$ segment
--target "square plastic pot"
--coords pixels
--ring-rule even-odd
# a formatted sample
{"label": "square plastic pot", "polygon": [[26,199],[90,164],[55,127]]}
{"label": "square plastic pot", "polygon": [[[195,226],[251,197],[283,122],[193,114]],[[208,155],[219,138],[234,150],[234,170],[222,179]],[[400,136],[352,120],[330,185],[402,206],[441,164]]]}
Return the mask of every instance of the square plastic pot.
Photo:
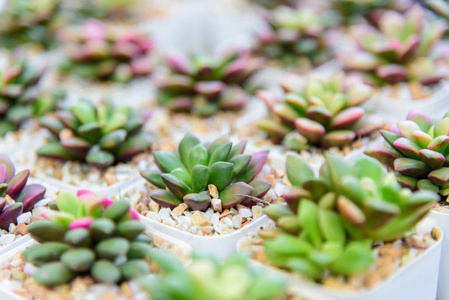
{"label": "square plastic pot", "polygon": [[[440,257],[444,237],[441,227],[435,227],[440,231],[441,237],[437,242],[411,262],[401,268],[381,283],[372,288],[353,292],[347,292],[326,288],[316,283],[291,274],[281,270],[266,266],[258,262],[253,261],[254,265],[262,270],[272,272],[284,277],[290,282],[291,290],[295,295],[297,294],[306,299],[321,300],[371,300],[394,299],[421,300],[433,300],[436,296]],[[437,298],[442,300],[448,298]]]}
{"label": "square plastic pot", "polygon": [[[449,299],[449,285],[447,281],[449,277],[449,256],[447,253],[449,250],[449,235],[443,235],[442,248],[442,253],[439,270],[439,276],[437,298],[439,300],[444,300]],[[445,233],[449,233],[449,213],[447,213],[435,210],[432,210],[430,214],[430,218],[435,219],[438,225]]]}

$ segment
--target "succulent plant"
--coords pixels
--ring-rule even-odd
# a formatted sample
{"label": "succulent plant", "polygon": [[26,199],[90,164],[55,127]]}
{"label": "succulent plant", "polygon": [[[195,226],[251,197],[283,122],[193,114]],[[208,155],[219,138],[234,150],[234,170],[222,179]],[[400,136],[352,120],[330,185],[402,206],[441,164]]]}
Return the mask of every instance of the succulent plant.
{"label": "succulent plant", "polygon": [[370,155],[394,170],[399,182],[404,186],[414,190],[429,190],[437,192],[444,196],[449,196],[449,163],[447,159],[449,152],[449,113],[444,116],[442,120],[433,120],[426,114],[417,110],[413,110],[408,113],[406,120],[400,122],[389,131],[385,130],[380,130],[385,141],[384,145],[374,145],[367,148],[365,154]]}
{"label": "succulent plant", "polygon": [[156,82],[159,89],[159,95],[158,100],[160,104],[165,106],[175,112],[188,112],[206,116],[211,115],[220,110],[235,110],[240,109],[245,106],[249,99],[248,94],[242,89],[254,74],[258,71],[261,66],[260,60],[250,58],[247,53],[235,51],[221,57],[195,56],[189,58],[181,53],[170,54],[167,58],[168,74],[159,77]]}
{"label": "succulent plant", "polygon": [[263,19],[266,24],[265,29],[258,31],[257,36],[259,46],[255,51],[269,58],[278,60],[287,65],[296,66],[300,57],[309,59],[313,65],[318,65],[331,58],[331,50],[329,46],[326,42],[326,35],[327,31],[337,20],[330,9],[319,13],[309,9],[299,9],[286,6],[280,6],[265,14]]}
{"label": "succulent plant", "polygon": [[362,83],[350,84],[346,81],[343,73],[336,73],[325,81],[314,78],[309,78],[304,88],[295,88],[286,84],[282,85],[285,92],[284,101],[278,101],[275,96],[267,91],[259,91],[258,95],[266,104],[271,113],[270,117],[259,122],[259,127],[265,131],[276,142],[283,142],[284,146],[290,149],[297,150],[307,149],[314,145],[320,147],[340,147],[350,144],[356,139],[370,134],[382,126],[382,121],[373,115],[365,115],[365,111],[360,105],[371,97],[372,88]]}
{"label": "succulent plant", "polygon": [[207,147],[203,146],[197,137],[189,133],[182,140],[176,153],[157,151],[153,152],[157,164],[160,170],[145,170],[140,173],[143,177],[158,188],[151,193],[150,197],[162,206],[173,208],[184,202],[191,210],[205,210],[211,205],[211,201],[218,202],[218,207],[224,208],[230,208],[240,203],[247,206],[252,206],[258,198],[263,197],[272,186],[265,178],[255,178],[263,167],[268,157],[268,151],[262,151],[251,154],[243,154],[246,144],[246,140],[235,145],[225,137],[219,138]]}
{"label": "succulent plant", "polygon": [[438,197],[434,192],[428,191],[413,192],[400,186],[394,174],[386,172],[380,163],[369,157],[359,158],[355,163],[351,163],[338,156],[327,153],[325,162],[322,166],[318,177],[314,175],[313,169],[297,155],[290,154],[287,158],[287,177],[294,187],[282,196],[288,205],[272,205],[265,208],[264,212],[277,223],[278,229],[270,234],[265,234],[265,253],[268,260],[273,264],[302,274],[314,280],[320,280],[328,272],[335,275],[353,275],[367,270],[374,262],[372,251],[373,242],[391,241],[406,236],[408,232],[412,231],[416,223],[425,216]]}
{"label": "succulent plant", "polygon": [[280,299],[286,287],[286,283],[284,279],[262,272],[250,268],[248,261],[245,257],[239,254],[235,254],[229,257],[223,262],[219,262],[213,258],[205,255],[194,254],[192,262],[186,267],[171,253],[153,250],[150,255],[152,261],[158,265],[162,275],[157,277],[153,276],[147,276],[139,279],[139,283],[152,297],[152,299],[164,299],[169,300],[180,299],[187,300],[191,299],[202,300],[216,299],[219,300],[238,300],[242,299],[253,300],[263,300]]}
{"label": "succulent plant", "polygon": [[91,18],[95,18],[105,20],[120,20],[127,19],[131,18],[134,14],[139,8],[138,1],[134,0],[131,1],[127,0],[85,0],[80,2],[71,4],[77,7],[72,8],[77,11],[76,12],[77,17],[82,16],[86,16]]}
{"label": "succulent plant", "polygon": [[55,108],[56,102],[64,97],[56,93],[42,93],[39,82],[46,69],[33,66],[26,60],[18,60],[7,67],[1,72],[0,85],[0,135],[4,136],[7,132],[15,130],[25,121],[35,116],[41,116]]}
{"label": "succulent plant", "polygon": [[45,49],[51,46],[55,43],[55,33],[62,23],[59,14],[59,9],[61,0],[42,0],[38,1],[28,0],[15,0],[13,1],[6,1],[6,6],[0,16],[0,44],[4,47],[12,48],[30,42],[42,45]]}
{"label": "succulent plant", "polygon": [[63,30],[60,37],[65,41],[65,46],[68,60],[61,65],[61,71],[64,73],[72,73],[83,78],[103,80],[113,80],[123,82],[127,82],[136,77],[149,75],[152,70],[152,61],[148,56],[150,52],[154,47],[154,41],[146,36],[138,30],[115,27],[107,24],[95,19],[89,19],[80,27]]}
{"label": "succulent plant", "polygon": [[446,30],[446,25],[443,20],[437,20],[429,21],[424,18],[424,10],[419,4],[415,4],[403,14],[395,11],[387,11],[380,18],[377,28],[369,25],[356,25],[350,28],[350,34],[358,45],[358,49],[342,50],[338,56],[345,69],[348,70],[361,72],[365,80],[371,84],[378,86],[400,82],[418,82],[423,85],[435,84],[448,75],[446,63],[433,51]]}
{"label": "succulent plant", "polygon": [[151,136],[147,133],[142,132],[141,129],[149,116],[147,111],[139,112],[128,107],[115,107],[109,102],[102,102],[96,105],[87,99],[82,99],[78,103],[66,108],[55,112],[54,116],[46,116],[39,119],[39,123],[53,134],[49,139],[48,143],[40,147],[37,151],[37,155],[66,160],[79,160],[100,168],[105,168],[119,162],[125,162],[131,160],[134,155],[147,151],[151,145]]}
{"label": "succulent plant", "polygon": [[124,200],[114,201],[105,197],[100,197],[87,190],[79,190],[76,195],[68,192],[59,192],[56,209],[43,214],[44,220],[39,220],[29,225],[26,229],[39,244],[29,247],[23,254],[25,260],[39,267],[34,277],[37,283],[50,286],[66,283],[78,275],[90,275],[98,282],[112,284],[147,274],[150,270],[148,256],[151,246],[152,239],[144,234],[145,226],[140,222],[137,212],[131,209],[128,201]]}
{"label": "succulent plant", "polygon": [[11,160],[4,154],[0,154],[0,229],[8,230],[10,223],[17,225],[17,218],[23,213],[31,211],[36,203],[44,198],[46,190],[41,184],[26,184],[31,170],[23,170],[15,174],[15,167]]}

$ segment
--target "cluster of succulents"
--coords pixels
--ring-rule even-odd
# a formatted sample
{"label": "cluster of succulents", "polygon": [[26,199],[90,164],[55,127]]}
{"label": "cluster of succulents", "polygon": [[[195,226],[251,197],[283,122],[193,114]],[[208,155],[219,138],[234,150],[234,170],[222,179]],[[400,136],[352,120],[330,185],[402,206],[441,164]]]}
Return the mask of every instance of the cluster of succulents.
{"label": "cluster of succulents", "polygon": [[31,211],[36,203],[44,198],[46,190],[41,184],[27,184],[28,178],[30,174],[30,170],[23,170],[17,173],[16,173],[14,164],[12,162],[6,155],[0,154],[0,229],[8,230],[10,224],[17,224],[17,218],[23,213]]}
{"label": "cluster of succulents", "polygon": [[82,78],[102,80],[111,80],[123,82],[127,82],[136,77],[149,75],[152,71],[153,65],[149,55],[154,46],[154,41],[138,30],[134,29],[126,29],[107,24],[95,19],[89,19],[80,27],[65,30],[61,32],[61,37],[65,42],[66,51],[68,60],[61,65],[61,71],[65,73],[72,73]]}
{"label": "cluster of succulents", "polygon": [[423,85],[429,85],[437,83],[448,75],[446,63],[441,58],[433,49],[439,42],[446,30],[446,23],[442,20],[436,20],[430,21],[425,18],[423,9],[419,4],[415,4],[403,14],[392,10],[383,13],[376,28],[369,25],[355,25],[349,29],[350,34],[358,45],[357,49],[343,50],[338,55],[341,63],[346,70],[360,72],[365,81],[377,86],[402,82],[417,82]]}
{"label": "cluster of succulents", "polygon": [[3,136],[8,132],[16,129],[25,121],[35,116],[41,116],[55,108],[56,101],[62,99],[62,95],[43,93],[40,88],[39,82],[43,75],[45,70],[44,68],[38,68],[32,65],[27,60],[21,60],[13,63],[7,67],[1,72],[0,85],[0,135]]}
{"label": "cluster of succulents", "polygon": [[281,278],[262,272],[257,272],[249,266],[248,261],[243,255],[233,255],[227,258],[224,262],[220,262],[208,256],[195,254],[190,264],[186,267],[172,254],[165,252],[153,250],[150,255],[152,261],[158,265],[159,269],[163,275],[157,277],[151,276],[147,276],[139,280],[143,288],[155,299],[164,299],[168,300],[183,299],[188,299],[207,300],[211,299],[224,300],[237,300],[241,299],[254,300],[265,300],[278,299],[283,293],[287,283]]}
{"label": "cluster of succulents", "polygon": [[167,59],[168,73],[159,77],[156,83],[159,90],[158,102],[174,112],[187,112],[204,116],[208,116],[213,114],[220,110],[235,110],[240,109],[245,106],[249,99],[248,95],[244,89],[251,77],[260,69],[261,65],[260,61],[256,59],[252,59],[243,51],[233,51],[221,57],[202,56],[202,55],[190,57],[180,53],[168,55]]}
{"label": "cluster of succulents", "polygon": [[78,275],[90,275],[98,282],[111,284],[145,275],[150,272],[148,255],[152,248],[151,243],[152,239],[144,234],[145,226],[139,220],[138,213],[131,209],[128,201],[124,200],[114,201],[105,197],[97,196],[88,190],[79,190],[77,195],[67,192],[59,192],[56,209],[43,214],[45,220],[40,220],[32,223],[26,228],[32,237],[39,243],[28,248],[23,254],[25,260],[39,267],[38,271],[33,275],[36,282],[43,285],[52,286],[69,282]]}
{"label": "cluster of succulents", "polygon": [[215,210],[230,208],[240,204],[251,206],[269,191],[271,184],[264,178],[256,177],[262,169],[268,157],[268,151],[262,151],[251,154],[244,154],[246,140],[235,145],[225,137],[219,138],[207,147],[201,144],[198,138],[191,134],[187,134],[182,140],[176,153],[157,151],[153,153],[156,162],[160,170],[146,170],[141,172],[142,176],[154,185],[159,188],[151,192],[150,197],[162,206],[173,208],[184,202],[192,210],[205,210],[212,205]]}
{"label": "cluster of succulents", "polygon": [[447,159],[449,152],[449,112],[444,116],[442,120],[433,120],[426,114],[417,110],[413,110],[408,113],[406,120],[401,121],[391,128],[391,131],[381,130],[381,133],[385,141],[384,145],[374,145],[367,148],[365,154],[372,156],[392,169],[402,185],[413,190],[429,190],[437,192],[444,196],[449,196],[449,171]]}
{"label": "cluster of succulents", "polygon": [[313,65],[318,65],[330,59],[331,55],[331,48],[326,41],[326,31],[336,22],[336,18],[330,10],[328,10],[318,13],[310,9],[299,9],[286,6],[279,6],[263,17],[266,24],[265,30],[257,32],[258,45],[255,51],[260,54],[272,59],[278,60],[287,65],[294,66],[298,66],[298,58],[308,58]]}
{"label": "cluster of succulents", "polygon": [[299,151],[314,146],[327,148],[332,147],[340,147],[348,145],[358,138],[370,135],[382,126],[382,121],[372,115],[365,115],[365,110],[359,106],[372,96],[372,88],[362,83],[350,84],[346,81],[343,73],[336,73],[325,81],[315,78],[309,78],[304,87],[296,88],[286,84],[282,85],[285,92],[283,101],[278,101],[275,96],[267,91],[259,91],[258,95],[266,104],[271,114],[269,118],[260,121],[259,126],[277,143],[282,142],[286,148]]}
{"label": "cluster of succulents", "polygon": [[391,241],[405,236],[428,212],[438,198],[436,193],[429,191],[412,192],[402,187],[392,173],[387,173],[380,163],[369,157],[360,158],[353,164],[336,155],[327,153],[325,162],[322,166],[318,178],[314,173],[311,167],[299,157],[292,154],[287,157],[287,176],[294,188],[282,196],[288,205],[277,204],[266,207],[263,211],[278,224],[278,229],[264,236],[265,254],[270,263],[302,274],[313,280],[321,280],[325,274],[344,275],[342,276],[357,274],[366,270],[375,262],[372,250],[373,242]]}
{"label": "cluster of succulents", "polygon": [[6,1],[6,5],[3,11],[0,15],[0,44],[4,47],[12,48],[29,42],[41,45],[45,48],[52,46],[55,42],[55,33],[62,23],[59,14],[59,8],[62,0],[42,0],[38,1],[28,0],[16,0],[14,1]]}
{"label": "cluster of succulents", "polygon": [[125,162],[131,160],[135,155],[149,150],[152,142],[151,136],[141,130],[149,116],[148,111],[136,111],[127,106],[116,107],[110,102],[102,102],[96,105],[89,100],[81,99],[78,103],[57,111],[52,115],[43,116],[39,120],[40,125],[46,128],[52,133],[47,144],[40,147],[37,151],[37,155],[66,160],[78,160],[100,168],[105,168],[119,162]]}

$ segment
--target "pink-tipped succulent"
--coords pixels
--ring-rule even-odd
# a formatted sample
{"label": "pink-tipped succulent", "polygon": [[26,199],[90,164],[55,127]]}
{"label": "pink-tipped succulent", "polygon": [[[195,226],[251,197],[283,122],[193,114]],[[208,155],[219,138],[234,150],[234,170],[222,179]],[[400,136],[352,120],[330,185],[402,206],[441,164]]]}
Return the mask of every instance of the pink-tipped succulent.
{"label": "pink-tipped succulent", "polygon": [[53,115],[40,118],[38,122],[55,136],[50,138],[48,143],[40,147],[37,151],[37,155],[66,160],[79,160],[100,168],[106,168],[116,163],[129,161],[136,155],[146,151],[151,147],[152,140],[151,136],[141,130],[148,118],[148,111],[137,111],[127,107],[115,107],[111,102],[103,102],[96,105],[87,99],[82,99],[76,104],[58,111]]}
{"label": "pink-tipped succulent", "polygon": [[42,0],[38,1],[32,0],[21,0],[19,1],[5,1],[0,16],[0,43],[3,47],[12,48],[23,45],[28,43],[32,43],[40,45],[44,48],[49,48],[55,44],[55,32],[61,26],[62,22],[60,11],[61,0]]}
{"label": "pink-tipped succulent", "polygon": [[206,116],[211,115],[220,110],[235,110],[240,109],[245,106],[249,99],[249,95],[244,90],[247,83],[251,78],[261,67],[261,61],[257,59],[252,59],[243,51],[234,51],[222,57],[216,57],[198,56],[188,57],[180,53],[169,55],[166,60],[169,73],[159,77],[156,83],[159,89],[158,102],[175,112],[187,112]]}
{"label": "pink-tipped succulent", "polygon": [[365,115],[365,111],[360,105],[369,99],[372,93],[372,88],[367,85],[359,83],[351,84],[345,81],[344,73],[336,73],[325,81],[313,78],[309,79],[304,88],[296,89],[284,84],[283,88],[285,92],[283,101],[278,101],[275,96],[266,91],[261,91],[257,94],[265,103],[271,113],[270,118],[262,120],[258,125],[276,142],[282,142],[285,147],[297,151],[315,146],[326,148],[333,147],[342,147],[348,145],[358,138],[370,135],[382,126],[382,121],[374,115]]}
{"label": "pink-tipped succulent", "polygon": [[151,193],[150,197],[162,206],[173,208],[184,202],[193,210],[207,210],[211,205],[211,201],[214,199],[220,202],[223,209],[230,208],[240,204],[251,206],[255,204],[255,198],[261,198],[270,190],[271,184],[264,178],[255,178],[262,169],[268,157],[268,151],[262,151],[251,154],[244,154],[246,140],[235,145],[223,137],[215,141],[207,147],[203,146],[197,137],[191,134],[187,134],[180,143],[177,154],[157,150],[153,153],[157,164],[160,170],[146,170],[141,172],[142,176],[158,188]]}
{"label": "pink-tipped succulent", "polygon": [[31,170],[23,170],[15,174],[15,168],[13,163],[6,155],[0,154],[0,229],[8,230],[10,224],[17,224],[17,218],[23,213],[31,211],[36,203],[44,198],[46,190],[41,184],[26,184]]}
{"label": "pink-tipped succulent", "polygon": [[279,60],[284,64],[291,66],[298,66],[298,58],[306,58],[310,60],[313,65],[318,65],[328,60],[331,56],[331,49],[328,44],[326,35],[328,30],[336,21],[335,17],[330,10],[319,12],[308,9],[300,9],[284,6],[280,6],[263,16],[266,27],[257,32],[258,46],[255,52],[271,59]]}
{"label": "pink-tipped succulent", "polygon": [[435,49],[446,30],[446,25],[443,20],[425,20],[423,8],[419,4],[415,4],[403,14],[395,11],[386,11],[380,18],[377,28],[369,25],[356,25],[350,28],[350,34],[357,44],[358,48],[349,50],[342,50],[338,57],[343,66],[347,70],[360,72],[368,83],[378,86],[400,82],[418,82],[423,85],[429,85],[437,83],[448,75],[447,66],[442,56],[436,54]]}
{"label": "pink-tipped succulent", "polygon": [[432,120],[428,115],[416,110],[411,110],[407,116],[406,120],[399,122],[391,131],[381,130],[381,133],[385,140],[384,146],[373,146],[368,148],[365,153],[377,159],[395,171],[396,176],[401,184],[414,190],[430,190],[438,192],[444,196],[449,196],[449,112],[444,116],[442,120]]}
{"label": "pink-tipped succulent", "polygon": [[92,276],[98,283],[113,284],[147,274],[150,270],[148,255],[152,248],[151,243],[152,239],[144,234],[145,225],[131,216],[138,214],[131,209],[128,201],[124,200],[113,201],[112,205],[105,205],[107,198],[96,195],[89,191],[83,190],[76,195],[68,192],[59,192],[55,208],[44,214],[45,220],[39,220],[30,224],[27,229],[31,236],[40,243],[29,248],[23,253],[25,260],[39,267],[34,277],[37,283],[48,286],[52,286],[67,283],[77,276]]}
{"label": "pink-tipped succulent", "polygon": [[90,19],[85,22],[81,28],[76,28],[63,30],[60,35],[64,41],[68,60],[61,65],[61,70],[66,73],[72,73],[83,78],[102,80],[113,80],[123,82],[127,82],[136,77],[146,76],[151,73],[153,66],[149,55],[154,46],[154,41],[135,29],[126,29],[112,26],[95,19]]}

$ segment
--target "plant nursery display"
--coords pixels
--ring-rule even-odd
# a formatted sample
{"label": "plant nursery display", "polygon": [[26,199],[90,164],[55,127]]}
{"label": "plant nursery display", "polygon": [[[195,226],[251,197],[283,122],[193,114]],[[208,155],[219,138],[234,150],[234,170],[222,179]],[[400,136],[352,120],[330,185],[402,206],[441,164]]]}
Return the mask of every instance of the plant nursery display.
{"label": "plant nursery display", "polygon": [[42,0],[38,1],[28,0],[19,0],[15,1],[5,1],[5,5],[0,14],[0,43],[2,47],[12,48],[24,45],[28,43],[33,43],[38,45],[45,49],[49,48],[55,44],[55,34],[57,30],[61,25],[62,20],[60,14],[60,8],[61,0]]}
{"label": "plant nursery display", "polygon": [[336,73],[325,80],[314,78],[309,78],[304,86],[295,87],[287,84],[281,85],[284,91],[283,100],[279,101],[274,94],[264,91],[259,91],[258,95],[265,103],[270,113],[270,117],[260,121],[258,125],[276,143],[281,143],[288,149],[299,151],[314,146],[322,148],[341,147],[349,145],[359,138],[368,136],[382,127],[383,123],[378,117],[365,114],[365,110],[360,105],[372,97],[373,89],[364,83],[351,83],[347,81],[343,73]]}
{"label": "plant nursery display", "polygon": [[[438,198],[436,193],[429,191],[410,192],[408,189],[402,188],[392,173],[387,174],[380,163],[369,157],[360,158],[353,164],[336,155],[328,154],[317,178],[312,169],[300,156],[290,154],[287,158],[287,176],[293,187],[282,195],[288,205],[272,205],[264,209],[265,213],[277,223],[277,229],[259,233],[264,239],[264,250],[267,261],[271,264],[305,276],[311,279],[330,285],[341,276],[349,277],[364,273],[362,282],[368,287],[374,283],[368,281],[369,269],[385,255],[395,254],[393,262],[401,255],[400,243],[389,243],[397,239],[402,240],[403,247],[407,247],[407,239],[417,222],[423,218]],[[428,236],[423,250],[435,242],[434,237]],[[373,248],[380,246],[380,258],[375,256]],[[381,274],[384,279],[395,270],[391,268],[389,272]],[[358,284],[350,281],[348,285]]]}
{"label": "plant nursery display", "polygon": [[42,92],[40,82],[45,72],[45,68],[39,68],[33,65],[28,60],[17,60],[6,67],[1,71],[0,90],[0,135],[2,136],[11,131],[17,130],[22,123],[36,116],[41,116],[54,109],[56,105],[56,101],[64,97],[55,93],[46,93]]}
{"label": "plant nursery display", "polygon": [[37,155],[66,160],[79,160],[99,168],[105,168],[121,161],[130,161],[134,155],[150,150],[151,142],[150,136],[140,130],[149,116],[147,112],[137,111],[125,106],[116,108],[111,102],[103,102],[96,105],[90,101],[84,99],[66,109],[55,112],[54,116],[47,116],[40,118],[39,123],[53,134],[49,139],[48,143],[40,147],[37,151]]}
{"label": "plant nursery display", "polygon": [[404,186],[414,190],[429,190],[440,193],[443,196],[449,196],[449,168],[447,168],[446,157],[448,153],[449,149],[446,149],[449,142],[449,115],[447,114],[440,120],[431,119],[428,115],[416,110],[413,110],[408,113],[406,120],[398,122],[396,126],[392,127],[391,131],[382,130],[381,133],[386,142],[382,146],[374,145],[367,148],[365,153],[377,159],[393,170],[399,182]]}
{"label": "plant nursery display", "polygon": [[256,54],[269,58],[287,67],[300,68],[299,71],[303,71],[302,66],[301,59],[309,63],[305,71],[309,70],[311,65],[319,65],[329,60],[332,56],[331,45],[328,44],[327,31],[330,27],[334,25],[337,19],[331,10],[325,10],[318,13],[310,9],[301,9],[284,6],[279,6],[264,16],[265,28],[258,31],[257,34],[258,45],[254,50]]}
{"label": "plant nursery display", "polygon": [[250,58],[246,52],[242,51],[231,51],[224,55],[215,57],[200,55],[189,57],[181,53],[172,54],[167,56],[166,60],[166,64],[169,70],[164,74],[159,75],[156,82],[159,90],[158,100],[160,104],[175,112],[184,112],[206,116],[212,115],[220,110],[237,110],[243,108],[249,100],[250,96],[243,90],[252,77],[261,67],[261,60]]}
{"label": "plant nursery display", "polygon": [[138,30],[107,23],[94,19],[90,19],[84,22],[82,26],[73,28],[68,28],[61,31],[60,36],[63,41],[67,57],[67,60],[61,64],[60,68],[63,73],[68,74],[74,74],[81,78],[87,79],[106,80],[110,80],[122,82],[127,82],[136,77],[147,76],[152,72],[153,64],[149,55],[154,47],[154,41]]}
{"label": "plant nursery display", "polygon": [[360,72],[366,82],[378,86],[403,82],[416,83],[426,86],[436,84],[449,75],[444,58],[439,57],[435,51],[435,47],[440,41],[446,29],[446,23],[442,20],[435,20],[429,21],[425,19],[423,8],[419,4],[415,4],[403,14],[395,11],[387,11],[381,16],[377,28],[369,25],[355,25],[349,29],[351,35],[356,41],[358,48],[350,50],[346,49],[341,51],[338,56],[343,67],[347,70]]}
{"label": "plant nursery display", "polygon": [[[176,257],[171,254],[159,251],[151,251],[150,256],[153,262],[157,264],[159,269],[163,271],[163,275],[159,277],[148,276],[140,279],[141,284],[146,291],[155,299],[165,299],[169,300],[182,299],[189,299],[206,300],[210,299],[227,300],[236,300],[241,299],[256,300],[285,299],[281,297],[285,289],[286,285],[285,280],[266,273],[261,272],[251,269],[246,258],[241,255],[232,255],[223,262],[220,262],[203,254],[194,255],[192,262],[187,268],[183,267],[181,262]],[[228,289],[223,290],[223,287],[233,287]]]}

